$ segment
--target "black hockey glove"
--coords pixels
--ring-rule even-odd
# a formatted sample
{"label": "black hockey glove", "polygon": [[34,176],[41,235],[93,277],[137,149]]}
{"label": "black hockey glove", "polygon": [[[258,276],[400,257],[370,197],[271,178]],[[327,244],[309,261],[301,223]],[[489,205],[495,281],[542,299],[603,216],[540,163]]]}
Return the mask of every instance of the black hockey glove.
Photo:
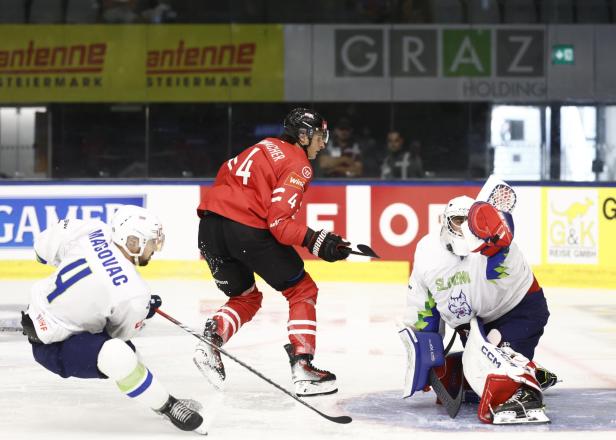
{"label": "black hockey glove", "polygon": [[21,311],[22,319],[21,317],[22,333],[23,335],[27,336],[29,342],[33,344],[37,343],[41,344],[42,342],[37,335],[35,329],[33,322],[28,314]]}
{"label": "black hockey glove", "polygon": [[156,312],[156,311],[162,304],[162,300],[160,296],[153,294],[155,295],[151,295],[148,314],[147,313],[146,319],[149,319],[153,317]]}
{"label": "black hockey glove", "polygon": [[350,243],[345,241],[339,236],[325,230],[317,231],[308,228],[302,244],[304,246],[314,255],[326,261],[331,262],[346,259],[349,254],[347,247]]}

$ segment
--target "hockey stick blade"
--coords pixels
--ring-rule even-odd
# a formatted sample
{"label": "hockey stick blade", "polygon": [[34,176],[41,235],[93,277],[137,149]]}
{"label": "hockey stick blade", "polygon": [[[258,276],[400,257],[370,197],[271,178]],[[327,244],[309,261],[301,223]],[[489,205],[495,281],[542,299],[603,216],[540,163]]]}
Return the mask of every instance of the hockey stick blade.
{"label": "hockey stick blade", "polygon": [[362,244],[358,244],[357,247],[357,251],[354,250],[349,247],[345,247],[346,250],[351,254],[364,256],[374,258],[380,258],[369,246]]}
{"label": "hockey stick blade", "polygon": [[451,418],[455,418],[459,411],[462,403],[464,384],[464,377],[462,376],[460,389],[455,399],[451,396],[437,376],[433,369],[431,369],[429,375],[429,384],[433,389],[435,393],[445,408],[448,414]]}
{"label": "hockey stick blade", "polygon": [[[459,390],[455,399],[451,397],[451,396],[437,376],[433,369],[431,369],[429,375],[429,383],[430,385],[441,402],[445,407],[448,414],[451,418],[455,418],[457,415],[461,406],[464,386],[464,376],[462,371],[462,376]],[[448,354],[456,340],[457,332],[454,332],[448,344],[444,351],[444,357]]]}
{"label": "hockey stick blade", "polygon": [[380,256],[376,254],[376,252],[368,246],[364,244],[358,244],[357,247],[358,250],[364,253],[364,254],[374,258],[380,258]]}
{"label": "hockey stick blade", "polygon": [[225,350],[217,346],[202,335],[191,328],[183,324],[160,309],[156,309],[156,313],[163,317],[193,336],[217,350],[223,355],[227,357],[242,366],[268,383],[326,419],[335,423],[344,424],[352,423],[352,418],[348,416],[330,416],[325,414],[287,390],[283,387],[250,366],[229,353]]}
{"label": "hockey stick blade", "polygon": [[20,327],[13,327],[4,326],[0,327],[0,332],[18,332],[20,333],[24,330]]}

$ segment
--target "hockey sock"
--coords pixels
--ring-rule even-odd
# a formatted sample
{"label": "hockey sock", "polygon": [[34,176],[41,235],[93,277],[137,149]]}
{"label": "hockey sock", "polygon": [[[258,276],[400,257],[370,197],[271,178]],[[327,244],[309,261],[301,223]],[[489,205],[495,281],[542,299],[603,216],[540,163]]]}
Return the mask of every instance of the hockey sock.
{"label": "hockey sock", "polygon": [[318,288],[307,272],[300,282],[282,292],[289,304],[288,338],[295,350],[295,354],[314,354],[316,345],[316,304],[318,292]]}
{"label": "hockey sock", "polygon": [[116,381],[118,388],[129,397],[139,401],[143,404],[155,410],[162,408],[169,397],[168,393],[160,383],[155,379],[150,371],[142,364],[138,360],[137,356],[125,342],[119,339],[111,339],[104,343],[99,353],[97,365],[99,370],[108,377]]}
{"label": "hockey sock", "polygon": [[241,295],[230,298],[225,305],[218,309],[212,317],[217,323],[217,333],[221,336],[224,344],[240,329],[242,325],[250,321],[255,315],[261,306],[263,296],[256,286],[256,285]]}

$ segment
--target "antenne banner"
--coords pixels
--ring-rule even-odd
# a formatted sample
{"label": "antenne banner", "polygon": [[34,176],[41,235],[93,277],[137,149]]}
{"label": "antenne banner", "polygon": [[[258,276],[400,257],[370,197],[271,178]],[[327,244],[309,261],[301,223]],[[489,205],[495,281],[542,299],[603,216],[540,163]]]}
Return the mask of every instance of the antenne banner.
{"label": "antenne banner", "polygon": [[0,29],[0,102],[22,103],[29,102],[142,102],[275,101],[283,101],[284,67],[282,25],[180,25],[148,26],[142,25],[120,26],[91,25],[83,26],[44,26],[2,25]]}

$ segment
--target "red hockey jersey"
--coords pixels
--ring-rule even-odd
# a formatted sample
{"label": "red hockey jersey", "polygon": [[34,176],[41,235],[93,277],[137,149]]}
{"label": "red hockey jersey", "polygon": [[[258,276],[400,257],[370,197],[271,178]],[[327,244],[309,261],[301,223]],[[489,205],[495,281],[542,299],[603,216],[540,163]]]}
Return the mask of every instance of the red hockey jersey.
{"label": "red hockey jersey", "polygon": [[198,209],[198,213],[201,217],[205,211],[211,211],[245,225],[261,229],[268,229],[279,242],[286,245],[301,245],[307,230],[307,226],[296,223],[293,217],[300,207],[304,193],[307,189],[313,174],[312,168],[303,149],[276,138],[267,138],[242,152],[222,165],[218,173],[212,188],[207,191]]}

